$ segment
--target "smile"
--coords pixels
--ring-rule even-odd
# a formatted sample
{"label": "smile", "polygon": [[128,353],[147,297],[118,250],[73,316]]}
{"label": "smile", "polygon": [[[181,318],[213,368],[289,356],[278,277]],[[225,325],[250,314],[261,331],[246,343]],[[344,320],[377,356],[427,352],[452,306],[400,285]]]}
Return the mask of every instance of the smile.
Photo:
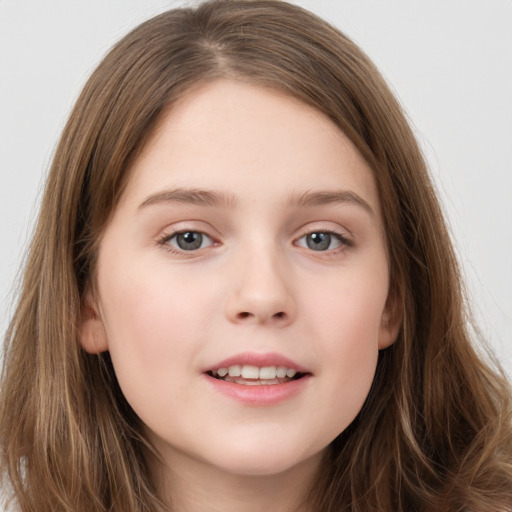
{"label": "smile", "polygon": [[223,367],[206,372],[211,376],[217,379],[238,384],[251,386],[260,385],[274,385],[283,384],[302,377],[304,375],[295,369],[284,366],[265,366],[261,367],[250,365],[232,365],[228,367]]}
{"label": "smile", "polygon": [[277,353],[260,354],[256,353],[245,353],[236,355],[209,367],[203,370],[203,374],[209,384],[218,392],[227,397],[251,406],[268,406],[277,404],[293,398],[307,388],[312,376],[311,372],[299,364]]}

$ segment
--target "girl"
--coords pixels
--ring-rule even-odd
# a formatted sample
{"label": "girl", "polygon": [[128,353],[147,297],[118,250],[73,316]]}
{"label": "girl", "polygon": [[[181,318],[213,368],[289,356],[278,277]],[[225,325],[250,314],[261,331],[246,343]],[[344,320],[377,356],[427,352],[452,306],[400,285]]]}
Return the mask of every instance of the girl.
{"label": "girl", "polygon": [[376,69],[358,47],[332,27],[302,9],[274,0],[216,0],[192,9],[175,9],[142,24],[114,47],[90,78],[77,102],[56,152],[26,268],[19,304],[7,334],[0,407],[1,467],[13,510],[30,511],[359,511],[506,511],[512,509],[512,437],[510,389],[502,373],[489,367],[472,349],[458,268],[437,200],[419,150],[404,115]]}

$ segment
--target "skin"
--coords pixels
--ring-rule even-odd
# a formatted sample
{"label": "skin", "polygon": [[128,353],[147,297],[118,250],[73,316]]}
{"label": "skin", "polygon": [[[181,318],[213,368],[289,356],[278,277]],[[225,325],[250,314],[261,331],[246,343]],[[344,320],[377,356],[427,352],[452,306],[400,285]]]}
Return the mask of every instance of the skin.
{"label": "skin", "polygon": [[[324,115],[279,91],[223,79],[191,90],[164,116],[157,131],[133,166],[129,183],[101,240],[94,290],[86,298],[80,336],[83,347],[94,354],[109,349],[122,391],[145,425],[147,434],[162,456],[152,462],[152,473],[163,495],[180,511],[297,511],[330,442],[350,424],[363,405],[373,379],[379,350],[395,342],[399,323],[389,289],[388,261],[378,195],[371,169],[344,134]],[[247,351],[258,354],[270,352],[284,355],[307,369],[311,376],[299,393],[280,403],[265,406],[240,402],[218,392],[204,377],[204,369],[234,355]],[[214,191],[226,199],[218,204],[192,204],[186,193],[177,201],[161,193],[178,189]],[[186,251],[179,248],[174,232],[184,230],[204,233],[202,248]],[[289,199],[320,191],[345,194],[332,203],[318,200],[303,204]],[[307,233],[333,233],[328,248],[316,251],[308,246]]]}

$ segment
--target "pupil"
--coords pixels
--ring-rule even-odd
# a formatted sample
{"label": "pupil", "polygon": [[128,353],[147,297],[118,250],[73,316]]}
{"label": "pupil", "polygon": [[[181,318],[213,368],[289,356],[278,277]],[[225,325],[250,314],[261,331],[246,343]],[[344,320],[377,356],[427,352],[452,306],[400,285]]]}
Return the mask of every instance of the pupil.
{"label": "pupil", "polygon": [[329,248],[331,241],[331,235],[328,233],[324,233],[320,232],[318,233],[312,233],[308,235],[306,239],[308,248],[313,250],[318,251],[324,250]]}
{"label": "pupil", "polygon": [[202,244],[202,234],[195,232],[186,232],[178,234],[176,240],[179,247],[183,250],[192,250],[200,248]]}

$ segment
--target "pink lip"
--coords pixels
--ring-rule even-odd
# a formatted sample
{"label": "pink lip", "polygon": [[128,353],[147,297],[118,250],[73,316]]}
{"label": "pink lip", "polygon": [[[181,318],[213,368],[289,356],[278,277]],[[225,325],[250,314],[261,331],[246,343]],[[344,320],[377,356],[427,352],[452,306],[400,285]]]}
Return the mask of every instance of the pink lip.
{"label": "pink lip", "polygon": [[282,366],[294,369],[301,373],[310,373],[307,369],[290,359],[277,353],[262,353],[246,352],[230,357],[219,362],[204,369],[203,372],[214,370],[221,368],[227,368],[234,365],[249,365],[261,367],[266,366]]}
{"label": "pink lip", "polygon": [[271,406],[290,399],[300,393],[308,384],[312,377],[311,373],[298,379],[281,384],[252,386],[223,381],[215,378],[205,373],[203,376],[212,387],[220,393],[228,397],[248,405],[257,406]]}
{"label": "pink lip", "polygon": [[[267,353],[263,354],[253,353],[243,353],[223,360],[205,369],[203,375],[207,382],[218,392],[230,398],[251,406],[268,406],[277,404],[293,398],[306,388],[313,375],[308,370],[289,359],[277,353]],[[251,365],[260,367],[267,366],[281,366],[292,368],[305,375],[298,379],[280,384],[250,386],[216,379],[206,372],[234,365]]]}

